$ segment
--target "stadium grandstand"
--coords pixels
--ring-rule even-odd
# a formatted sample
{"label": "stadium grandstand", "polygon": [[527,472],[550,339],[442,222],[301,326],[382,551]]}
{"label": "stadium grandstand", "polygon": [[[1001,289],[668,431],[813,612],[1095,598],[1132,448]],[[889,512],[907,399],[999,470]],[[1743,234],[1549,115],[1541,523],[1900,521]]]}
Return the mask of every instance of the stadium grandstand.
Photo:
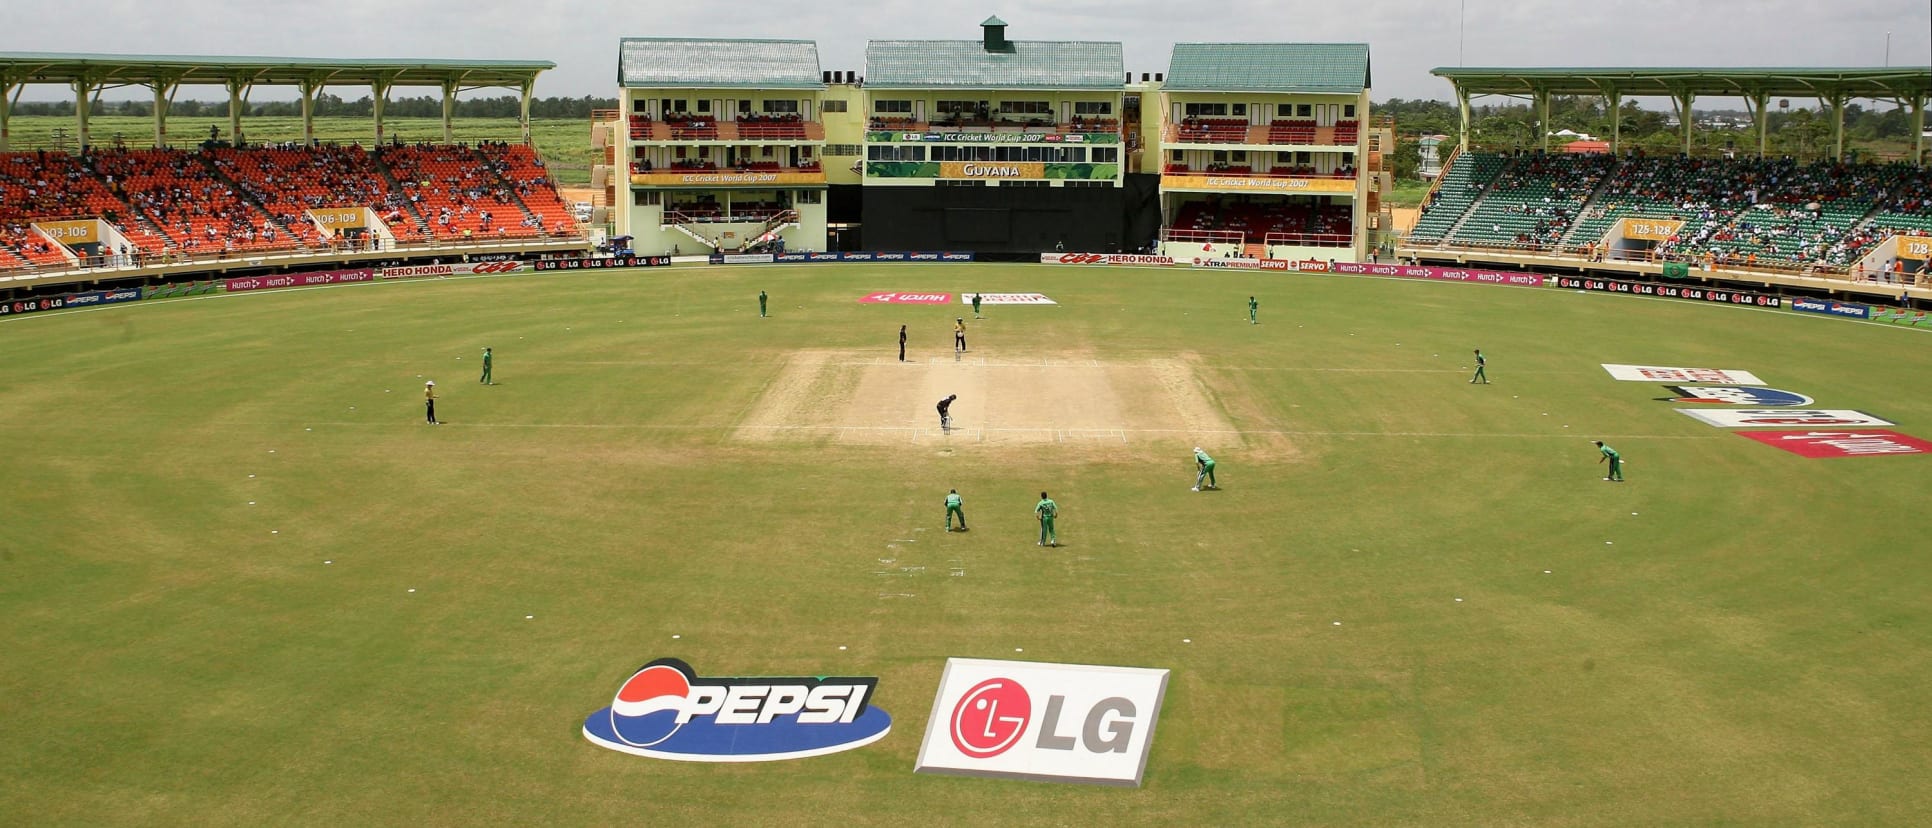
{"label": "stadium grandstand", "polygon": [[1387,226],[1378,197],[1391,186],[1381,158],[1393,132],[1369,114],[1369,49],[1365,44],[1185,43],[1175,46],[1170,73],[1129,74],[1118,42],[1009,39],[1008,24],[996,17],[982,21],[978,40],[871,40],[863,74],[820,69],[816,43],[791,40],[632,38],[620,42],[620,109],[593,116],[592,144],[605,155],[591,176],[616,208],[615,230],[647,253],[736,253],[767,250],[945,249],[1021,255],[1045,251],[1162,252],[1177,256],[1346,259],[1368,250],[1371,229]]}
{"label": "stadium grandstand", "polygon": [[1124,51],[1120,42],[1011,40],[1005,22],[994,16],[982,22],[978,40],[874,40],[865,51],[864,227],[868,243],[887,247],[1025,252],[1060,248],[1117,251],[1128,245],[1123,160]]}
{"label": "stadium grandstand", "polygon": [[[825,250],[827,234],[824,99],[828,86],[820,69],[816,43],[797,40],[653,38],[622,39],[619,49],[620,110],[592,134],[606,152],[606,164],[593,172],[593,184],[606,186],[620,232],[631,237],[637,250],[698,253],[741,253],[785,250]],[[620,145],[628,198],[614,193]]]}
{"label": "stadium grandstand", "polygon": [[[528,102],[536,75],[555,66],[549,62],[376,60],[24,53],[0,53],[0,281],[9,294],[80,281],[110,284],[210,272],[241,275],[368,260],[438,259],[455,255],[585,251],[589,243],[528,144]],[[25,86],[64,85],[75,94],[78,152],[18,151],[7,144],[11,104]],[[521,91],[525,145],[456,143],[451,118],[457,94],[473,89],[507,86]],[[92,100],[105,90],[132,85],[152,89],[155,102],[152,148],[102,147],[90,139]],[[325,145],[314,140],[313,103],[322,89],[367,85],[375,102],[370,145]],[[435,86],[443,93],[443,144],[386,143],[382,103],[394,87]],[[303,140],[270,147],[247,142],[242,113],[249,91],[265,86],[295,87],[303,100]],[[229,92],[229,130],[178,144],[167,130],[167,107],[181,86],[217,85]]]}
{"label": "stadium grandstand", "polygon": [[1214,254],[1279,259],[1355,259],[1365,248],[1369,217],[1380,211],[1374,197],[1391,184],[1381,170],[1382,133],[1371,151],[1368,123],[1370,81],[1369,50],[1367,44],[1246,43],[1176,43],[1163,91],[1165,124],[1160,138],[1162,207],[1167,220],[1161,239],[1164,252],[1174,255]]}
{"label": "stadium grandstand", "polygon": [[[1924,166],[1924,107],[1932,88],[1932,68],[1882,69],[1436,69],[1453,84],[1463,117],[1463,135],[1400,250],[1403,257],[1426,261],[1568,268],[1844,289],[1890,296],[1928,286],[1928,237],[1932,235],[1932,176]],[[1552,149],[1547,125],[1535,152],[1470,149],[1469,99],[1479,94],[1527,97],[1546,126],[1552,95],[1600,95],[1614,112],[1626,97],[1663,96],[1672,100],[1683,135],[1683,152],[1663,158],[1623,150],[1615,118],[1605,152],[1570,153]],[[1846,159],[1842,122],[1847,103],[1862,98],[1909,108],[1917,124],[1916,163],[1906,160],[1879,162]],[[1773,98],[1813,96],[1832,117],[1834,134],[1829,159],[1807,162],[1770,155],[1765,126]],[[1733,151],[1694,155],[1692,106],[1699,95],[1743,98],[1753,118],[1756,153]]]}

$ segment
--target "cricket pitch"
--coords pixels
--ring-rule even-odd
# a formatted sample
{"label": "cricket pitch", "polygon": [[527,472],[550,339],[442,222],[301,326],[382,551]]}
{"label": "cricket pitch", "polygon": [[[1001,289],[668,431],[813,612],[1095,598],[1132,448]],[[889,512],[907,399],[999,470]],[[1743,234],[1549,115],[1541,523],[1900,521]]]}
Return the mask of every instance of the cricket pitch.
{"label": "cricket pitch", "polygon": [[[1085,443],[1164,443],[1226,447],[1241,444],[1241,436],[1184,359],[1164,358],[1119,362],[1065,352],[1028,356],[982,356],[970,353],[903,362],[869,353],[828,351],[795,351],[734,431],[737,439],[749,441],[793,440],[878,445]],[[941,430],[935,404],[947,395],[956,395],[950,431]]]}

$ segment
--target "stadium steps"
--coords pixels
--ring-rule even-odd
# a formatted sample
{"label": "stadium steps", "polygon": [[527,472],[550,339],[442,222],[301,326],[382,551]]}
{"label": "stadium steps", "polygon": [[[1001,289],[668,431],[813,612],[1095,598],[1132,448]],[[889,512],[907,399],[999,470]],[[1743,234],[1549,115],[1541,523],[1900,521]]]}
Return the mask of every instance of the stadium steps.
{"label": "stadium steps", "polygon": [[258,219],[273,224],[277,231],[294,240],[298,251],[308,252],[312,250],[303,239],[283,222],[276,218],[269,206],[264,204],[237,181],[231,178],[216,165],[211,157],[201,152],[190,153],[208,172],[211,177],[230,188],[237,198],[255,210]]}
{"label": "stadium steps", "polygon": [[[411,221],[420,235],[425,238],[435,238],[428,220],[418,209],[417,205],[405,198],[401,200],[400,208]],[[405,189],[389,167],[381,158],[379,153],[371,151],[368,155],[370,164],[384,179],[392,193],[405,193]]]}
{"label": "stadium steps", "polygon": [[1587,198],[1578,208],[1577,217],[1554,247],[1555,252],[1561,252],[1581,249],[1590,242],[1599,240],[1577,238],[1579,231],[1591,224],[1585,218],[1593,210],[1603,206],[1604,196],[1623,169],[1627,161],[1619,160],[1617,164],[1598,181]]}
{"label": "stadium steps", "polygon": [[1462,213],[1450,227],[1443,233],[1442,240],[1446,243],[1456,238],[1467,222],[1479,212],[1485,200],[1495,188],[1496,182],[1503,179],[1519,162],[1520,158],[1510,158],[1491,178],[1483,182],[1475,197],[1465,208]]}
{"label": "stadium steps", "polygon": [[540,228],[542,225],[542,216],[535,212],[518,192],[514,183],[495,168],[491,159],[475,148],[466,148],[467,155],[482,169],[488,171],[493,181],[508,191],[513,202],[525,219],[536,219]]}
{"label": "stadium steps", "polygon": [[[152,218],[143,210],[128,204],[125,210],[118,213],[115,221],[110,222],[125,231],[129,225],[155,239],[158,239],[179,247],[185,240],[176,238]],[[89,178],[101,182],[101,186],[106,187],[106,177],[90,156],[78,156],[78,162]]]}
{"label": "stadium steps", "polygon": [[721,249],[718,241],[703,236],[686,224],[678,222],[661,225],[665,228],[674,229],[685,234],[705,247],[714,250]]}

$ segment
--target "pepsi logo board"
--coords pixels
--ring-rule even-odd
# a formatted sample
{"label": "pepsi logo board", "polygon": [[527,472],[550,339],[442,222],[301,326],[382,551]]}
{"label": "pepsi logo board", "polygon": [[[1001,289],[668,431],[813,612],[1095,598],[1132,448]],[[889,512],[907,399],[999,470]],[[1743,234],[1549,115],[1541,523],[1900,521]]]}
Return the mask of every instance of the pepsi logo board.
{"label": "pepsi logo board", "polygon": [[1750,372],[1734,369],[1718,369],[1612,364],[1601,365],[1614,379],[1625,381],[1639,381],[1762,386],[1763,381]]}
{"label": "pepsi logo board", "polygon": [[1749,386],[1723,387],[1667,386],[1667,390],[1677,396],[1664,398],[1667,402],[1715,405],[1735,405],[1759,407],[1785,407],[1808,406],[1814,403],[1813,398],[1797,393],[1775,389]]}
{"label": "pepsi logo board", "polygon": [[667,658],[654,661],[633,673],[619,688],[610,706],[591,714],[584,722],[582,733],[592,743],[613,750],[654,758],[698,762],[752,762],[807,758],[858,748],[883,738],[890,731],[890,715],[869,703],[878,683],[875,677],[811,677],[701,678],[682,660]]}
{"label": "pepsi logo board", "polygon": [[915,772],[1138,787],[1141,783],[1169,676],[1168,670],[949,658],[915,766]]}
{"label": "pepsi logo board", "polygon": [[1829,427],[1864,426],[1887,426],[1895,423],[1855,410],[1839,410],[1778,408],[1774,409],[1674,409],[1678,412],[1720,428],[1742,428],[1788,426]]}
{"label": "pepsi logo board", "polygon": [[1738,432],[1739,436],[1769,445],[1807,458],[1827,458],[1925,454],[1932,453],[1932,443],[1887,430],[1829,431],[1806,430],[1802,431],[1774,431]]}

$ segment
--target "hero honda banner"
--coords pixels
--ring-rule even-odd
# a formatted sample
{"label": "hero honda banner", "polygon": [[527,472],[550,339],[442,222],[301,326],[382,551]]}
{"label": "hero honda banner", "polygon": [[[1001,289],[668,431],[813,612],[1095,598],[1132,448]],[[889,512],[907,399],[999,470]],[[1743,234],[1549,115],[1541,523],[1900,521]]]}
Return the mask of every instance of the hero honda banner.
{"label": "hero honda banner", "polygon": [[915,772],[1139,787],[1142,782],[1170,671],[1160,669],[950,658],[944,670],[915,766]]}
{"label": "hero honda banner", "polygon": [[1560,276],[1548,277],[1546,285],[1562,288],[1713,302],[1764,307],[1781,307],[1784,301],[1777,296],[1740,291],[1732,291],[1624,281]]}
{"label": "hero honda banner", "polygon": [[1173,257],[1161,255],[1128,254],[1070,253],[1041,253],[1040,264],[1110,265],[1171,266],[1178,262]]}
{"label": "hero honda banner", "polygon": [[520,261],[497,261],[490,262],[405,266],[384,268],[379,271],[380,277],[385,280],[428,277],[432,276],[501,274],[524,271],[527,263]]}

